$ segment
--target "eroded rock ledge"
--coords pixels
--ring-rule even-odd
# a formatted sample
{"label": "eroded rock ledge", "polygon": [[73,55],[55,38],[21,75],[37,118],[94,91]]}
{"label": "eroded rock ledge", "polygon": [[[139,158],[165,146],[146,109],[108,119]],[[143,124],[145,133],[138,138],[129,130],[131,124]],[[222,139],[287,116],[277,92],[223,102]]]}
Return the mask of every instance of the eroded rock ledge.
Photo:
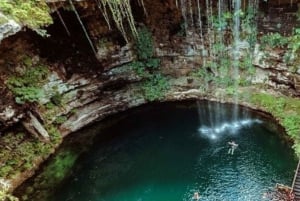
{"label": "eroded rock ledge", "polygon": [[[71,77],[67,78],[64,67],[60,65],[49,67],[51,70],[46,82],[42,88],[45,95],[39,100],[39,104],[25,105],[21,107],[17,104],[12,104],[13,100],[9,101],[1,106],[0,119],[3,128],[9,128],[22,122],[30,133],[46,142],[49,140],[46,133],[43,128],[48,124],[55,125],[59,130],[63,137],[107,116],[127,109],[147,103],[143,95],[140,83],[141,79],[132,68],[117,65],[131,61],[132,57],[128,60],[128,55],[133,55],[132,46],[126,46],[126,52],[132,52],[124,55],[119,47],[120,53],[115,53],[107,52],[107,58],[114,57],[104,73],[100,74],[84,74],[74,73]],[[160,71],[165,75],[169,76],[170,89],[161,101],[171,101],[191,99],[206,99],[227,102],[233,102],[232,94],[228,94],[224,90],[213,87],[205,91],[201,88],[205,83],[198,77],[192,76],[193,71],[202,65],[202,55],[203,47],[195,45],[200,43],[200,38],[188,37],[184,39],[175,39],[169,42],[155,44],[155,53],[156,57],[161,59]],[[257,48],[254,58],[253,64],[257,67],[257,71],[251,83],[265,86],[269,88],[267,92],[276,96],[281,96],[281,91],[290,96],[299,96],[299,71],[293,72],[284,63],[281,54],[275,51],[269,52],[268,56]],[[34,172],[47,157],[47,155],[34,160],[34,166],[13,178],[8,178],[11,184],[11,189],[13,189],[35,173]],[[247,100],[240,100],[239,104],[243,104],[258,110],[264,110],[264,108],[251,103]],[[262,93],[265,89],[261,89],[257,86],[252,86],[252,88],[241,88],[240,90]],[[47,104],[53,102],[53,96],[59,96],[59,102],[48,108]],[[56,143],[48,154],[52,153],[59,143]],[[224,94],[223,99],[218,99],[219,94]],[[5,157],[1,163],[6,164]]]}
{"label": "eroded rock ledge", "polygon": [[[68,80],[63,81],[54,71],[51,77],[52,82],[47,83],[47,86],[51,86],[56,85],[58,88],[65,89],[61,91],[63,106],[56,106],[50,109],[45,110],[45,108],[41,107],[35,109],[35,113],[43,122],[58,125],[60,132],[63,137],[76,131],[93,122],[101,120],[110,115],[147,103],[148,101],[144,99],[141,90],[139,83],[140,79],[132,70],[124,71],[119,71],[115,69],[109,72],[109,78],[101,79],[98,77],[85,77],[81,75],[74,75]],[[226,92],[219,89],[212,89],[208,91],[204,91],[199,89],[202,83],[196,78],[186,76],[182,76],[178,78],[172,78],[170,81],[171,86],[169,91],[161,101],[177,101],[191,99],[197,100],[204,99],[225,102],[234,102],[234,98],[230,95],[226,94]],[[12,190],[34,174],[34,172],[48,156],[36,158],[34,166],[30,169],[23,172],[18,177],[9,178],[10,188]],[[245,98],[238,103],[244,105],[263,112],[264,108],[254,104]],[[255,87],[249,88],[241,88],[239,92],[247,91],[251,91],[255,92]],[[63,116],[67,118],[59,124],[55,123],[56,119]],[[280,95],[280,94],[270,89],[269,93]],[[224,94],[222,99],[218,99],[220,93]],[[46,104],[50,99],[45,99],[43,103]],[[58,142],[53,148],[59,145]],[[261,93],[263,91],[257,90]]]}
{"label": "eroded rock ledge", "polygon": [[15,34],[21,30],[22,26],[12,19],[9,18],[0,12],[0,44],[3,39]]}

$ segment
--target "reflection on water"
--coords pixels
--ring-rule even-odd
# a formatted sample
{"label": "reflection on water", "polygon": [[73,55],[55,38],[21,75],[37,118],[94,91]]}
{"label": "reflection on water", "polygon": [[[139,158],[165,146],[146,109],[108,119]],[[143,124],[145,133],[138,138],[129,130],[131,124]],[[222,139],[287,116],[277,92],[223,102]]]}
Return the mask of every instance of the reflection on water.
{"label": "reflection on water", "polygon": [[[279,140],[278,135],[268,130],[265,123],[259,117],[240,109],[240,113],[245,115],[240,115],[241,120],[234,122],[231,118],[214,127],[208,127],[208,116],[199,118],[197,104],[187,107],[183,104],[162,104],[148,106],[131,111],[130,115],[98,133],[99,138],[95,139],[86,153],[82,154],[75,164],[69,177],[60,185],[54,186],[49,196],[49,201],[191,201],[195,192],[199,192],[201,200],[211,201],[215,200],[226,201],[252,201],[261,200],[262,193],[274,186],[276,182],[286,184],[291,184],[296,161],[294,160],[292,150]],[[231,139],[240,144],[233,155],[228,154],[228,143]],[[230,113],[232,107],[228,105],[221,105],[223,113]],[[219,140],[212,140],[203,136],[212,136],[212,132]],[[208,102],[202,102],[201,107],[208,107]],[[211,114],[210,118],[216,118],[219,114]],[[34,195],[30,200],[39,201]],[[215,103],[209,103],[212,107]]]}
{"label": "reflection on water", "polygon": [[201,126],[198,130],[200,133],[200,135],[208,138],[214,140],[219,138],[224,135],[232,134],[236,134],[238,131],[239,130],[247,126],[248,127],[252,126],[255,123],[262,123],[262,121],[258,119],[243,119],[245,120],[241,120],[230,122],[221,122],[217,125],[213,127],[210,127],[205,125],[201,125]]}

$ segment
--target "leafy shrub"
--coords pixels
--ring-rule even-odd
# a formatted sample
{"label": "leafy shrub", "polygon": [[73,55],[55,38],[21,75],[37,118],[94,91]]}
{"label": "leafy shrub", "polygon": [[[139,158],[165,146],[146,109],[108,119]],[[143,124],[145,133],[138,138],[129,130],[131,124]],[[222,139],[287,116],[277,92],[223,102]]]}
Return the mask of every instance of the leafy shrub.
{"label": "leafy shrub", "polygon": [[289,41],[287,37],[281,36],[281,34],[277,33],[273,33],[265,35],[260,38],[261,42],[261,43],[264,47],[267,46],[271,48],[279,47],[283,48],[281,47],[287,46]]}
{"label": "leafy shrub", "polygon": [[50,15],[50,10],[47,5],[45,1],[27,0],[26,1],[22,0],[1,0],[0,3],[0,11],[1,11],[5,14],[10,16],[16,20],[18,22],[32,29],[36,30],[42,27],[43,26],[48,25],[52,23],[52,19]]}
{"label": "leafy shrub", "polygon": [[39,100],[44,94],[42,88],[41,90],[41,86],[45,81],[47,77],[49,72],[47,68],[44,66],[38,66],[36,67],[29,67],[22,75],[16,76],[18,75],[12,76],[10,77],[6,83],[9,89],[15,94],[17,103],[22,104],[27,101],[30,102],[34,102]]}
{"label": "leafy shrub", "polygon": [[288,47],[291,51],[293,54],[297,52],[300,48],[300,28],[296,28],[295,30],[294,28],[294,33],[289,39],[289,43]]}
{"label": "leafy shrub", "polygon": [[152,101],[161,99],[169,88],[169,84],[167,79],[163,76],[160,74],[154,74],[156,75],[152,75],[150,79],[144,83],[143,88],[144,95],[146,100]]}
{"label": "leafy shrub", "polygon": [[60,116],[56,118],[54,122],[56,124],[60,124],[64,123],[67,119],[67,117],[65,116]]}
{"label": "leafy shrub", "polygon": [[31,102],[35,102],[39,100],[39,98],[43,97],[44,95],[44,93],[42,89],[35,87],[22,87],[18,88],[14,88],[14,90],[13,91],[16,97],[16,103],[20,104],[24,104],[26,101]]}
{"label": "leafy shrub", "polygon": [[136,41],[135,48],[137,53],[138,59],[137,61],[134,61],[128,64],[127,65],[131,66],[139,76],[146,78],[150,77],[150,71],[156,70],[159,67],[160,63],[160,59],[156,58],[153,58],[154,54],[154,48],[152,35],[150,31],[145,27],[138,29],[138,40]]}
{"label": "leafy shrub", "polygon": [[19,199],[13,196],[6,192],[2,191],[0,191],[0,200],[7,201],[19,201]]}
{"label": "leafy shrub", "polygon": [[300,135],[299,137],[300,129],[300,101],[297,99],[290,98],[286,97],[283,96],[279,98],[269,94],[264,94],[260,93],[262,94],[252,94],[251,100],[255,105],[263,107],[264,109],[272,114],[278,119],[279,119],[281,123],[285,128],[288,135],[294,140],[294,144],[293,148],[294,148],[297,155],[300,156]]}
{"label": "leafy shrub", "polygon": [[140,60],[145,60],[153,57],[154,53],[154,51],[153,40],[151,32],[145,27],[138,29],[138,39],[136,42],[136,49],[139,61]]}
{"label": "leafy shrub", "polygon": [[288,130],[287,131],[290,135],[290,136],[294,138],[298,138],[299,139],[300,128],[299,127],[298,122],[300,122],[300,116],[293,114],[291,115],[289,115],[284,118],[283,123],[284,127]]}

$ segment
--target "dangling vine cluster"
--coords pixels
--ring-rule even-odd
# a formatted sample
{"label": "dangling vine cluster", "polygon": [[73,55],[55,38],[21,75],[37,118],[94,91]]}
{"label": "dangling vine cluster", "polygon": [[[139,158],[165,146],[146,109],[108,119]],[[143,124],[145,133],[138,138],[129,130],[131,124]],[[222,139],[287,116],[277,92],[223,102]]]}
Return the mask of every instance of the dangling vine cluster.
{"label": "dangling vine cluster", "polygon": [[[128,23],[133,36],[138,39],[138,35],[137,30],[135,24],[134,18],[132,14],[132,8],[131,10],[130,0],[96,0],[97,4],[103,15],[110,29],[111,29],[111,26],[107,9],[108,8],[112,16],[113,20],[116,25],[116,26],[123,36],[128,43],[128,37],[126,31],[124,27],[124,19],[126,19]],[[143,0],[138,0],[140,5],[145,9],[144,5]]]}

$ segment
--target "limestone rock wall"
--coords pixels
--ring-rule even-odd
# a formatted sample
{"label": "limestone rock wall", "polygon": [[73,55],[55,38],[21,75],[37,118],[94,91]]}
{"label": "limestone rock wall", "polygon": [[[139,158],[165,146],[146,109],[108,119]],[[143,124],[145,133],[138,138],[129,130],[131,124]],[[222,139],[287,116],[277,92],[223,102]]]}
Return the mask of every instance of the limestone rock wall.
{"label": "limestone rock wall", "polygon": [[[41,54],[41,50],[45,45],[45,40],[56,40],[52,37],[48,39],[41,39],[29,32],[17,34],[2,41],[0,48],[0,120],[1,126],[0,130],[4,133],[10,128],[22,122],[31,126],[33,119],[41,127],[50,124],[56,125],[63,137],[91,123],[102,119],[109,115],[143,104],[147,102],[143,96],[140,84],[141,79],[132,68],[122,66],[133,61],[137,58],[133,43],[125,44],[120,34],[115,30],[109,30],[94,3],[85,1],[76,1],[82,19],[97,50],[97,55],[84,55],[80,57],[77,50],[69,55],[64,55],[63,60],[56,60]],[[164,100],[177,100],[203,98],[214,98],[209,94],[205,94],[199,88],[204,84],[190,75],[202,67],[205,61],[209,60],[207,48],[208,38],[201,39],[196,31],[188,28],[186,35],[180,35],[182,19],[180,12],[173,1],[159,1],[145,0],[147,11],[152,14],[149,18],[145,18],[145,13],[140,11],[138,5],[133,6],[139,26],[147,26],[153,35],[154,39],[155,58],[160,58],[160,72],[172,78],[170,82],[171,88]],[[256,73],[251,80],[253,84],[265,84],[274,91],[283,93],[292,96],[300,96],[300,72],[298,64],[288,65],[284,62],[283,53],[277,50],[261,51],[258,44],[256,47],[253,63],[256,67]],[[50,70],[47,80],[41,88],[45,95],[36,102],[21,105],[16,103],[14,96],[7,86],[7,79],[12,75],[24,71],[24,55],[31,58],[36,66],[43,62]],[[61,12],[63,18],[65,10],[61,9],[67,5],[67,1],[49,1],[53,11],[53,15],[57,20],[55,25],[60,26],[57,11]],[[73,49],[77,38],[69,43],[57,42],[58,49],[68,50]],[[5,33],[5,37],[19,30],[18,26],[5,26],[1,33]],[[96,57],[98,62],[87,62],[91,57]],[[14,183],[14,188],[21,183],[24,179]],[[46,133],[43,131],[46,142],[48,138]],[[201,46],[202,40],[206,42]],[[102,68],[98,69],[99,64]]]}
{"label": "limestone rock wall", "polygon": [[3,39],[15,34],[21,30],[22,26],[12,19],[4,15],[0,12],[0,44]]}

